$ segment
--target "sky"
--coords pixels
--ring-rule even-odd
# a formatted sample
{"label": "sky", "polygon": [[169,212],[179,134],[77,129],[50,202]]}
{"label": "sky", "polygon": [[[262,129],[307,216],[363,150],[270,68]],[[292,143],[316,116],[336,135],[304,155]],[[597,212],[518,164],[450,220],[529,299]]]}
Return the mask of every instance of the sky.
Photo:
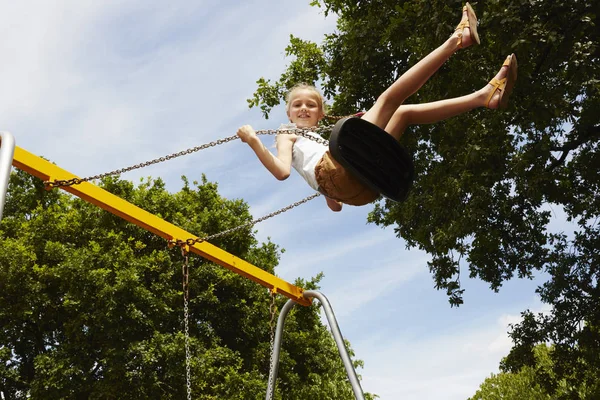
{"label": "sky", "polygon": [[[89,176],[153,159],[235,134],[238,127],[247,123],[258,129],[274,129],[286,121],[283,107],[276,107],[266,121],[258,109],[249,109],[246,100],[252,96],[260,77],[276,80],[289,62],[283,53],[291,35],[321,43],[324,34],[335,32],[335,14],[327,17],[307,0],[212,1],[93,0],[19,1],[0,0],[0,130],[12,132],[19,147],[49,159],[77,176]],[[260,241],[270,238],[284,249],[277,275],[291,282],[298,277],[308,279],[323,271],[321,289],[333,307],[343,334],[365,365],[360,371],[363,390],[378,394],[382,400],[465,399],[473,395],[487,376],[498,371],[498,364],[512,347],[507,331],[526,308],[536,312],[547,310],[534,292],[545,276],[506,282],[497,294],[480,281],[468,279],[463,269],[464,305],[451,309],[446,294],[436,290],[427,266],[428,255],[415,249],[407,250],[404,242],[395,236],[393,227],[383,229],[365,222],[371,207],[345,207],[341,214],[329,211],[323,198],[319,198],[255,227]],[[262,167],[248,146],[236,141],[122,176],[137,183],[143,176],[161,177],[173,193],[181,188],[181,175],[199,181],[202,174],[219,185],[221,196],[247,200],[255,219],[314,193],[296,174],[279,183]],[[552,230],[563,230],[564,212],[553,206]],[[261,137],[267,146],[272,146],[273,138]]]}

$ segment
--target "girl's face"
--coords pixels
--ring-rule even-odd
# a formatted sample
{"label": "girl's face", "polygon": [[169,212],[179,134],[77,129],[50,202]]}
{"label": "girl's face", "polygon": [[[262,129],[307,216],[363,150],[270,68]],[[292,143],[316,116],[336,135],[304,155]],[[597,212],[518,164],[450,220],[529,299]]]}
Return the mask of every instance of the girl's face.
{"label": "girl's face", "polygon": [[291,93],[287,114],[291,122],[295,123],[300,128],[309,128],[317,126],[318,122],[322,119],[324,115],[322,109],[319,105],[319,98],[317,94],[308,89],[296,89]]}

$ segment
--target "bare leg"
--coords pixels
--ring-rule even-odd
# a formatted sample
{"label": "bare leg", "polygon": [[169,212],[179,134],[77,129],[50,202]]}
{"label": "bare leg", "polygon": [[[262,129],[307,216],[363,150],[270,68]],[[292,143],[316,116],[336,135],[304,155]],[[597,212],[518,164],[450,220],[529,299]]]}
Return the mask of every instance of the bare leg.
{"label": "bare leg", "polygon": [[481,95],[480,91],[461,97],[434,102],[421,104],[401,105],[396,111],[385,128],[388,133],[398,140],[409,125],[430,124],[438,122],[461,114],[483,105],[485,97]]}
{"label": "bare leg", "polygon": [[[396,110],[385,129],[390,134],[399,140],[404,131],[409,125],[420,124],[429,124],[438,122],[464,113],[476,108],[484,106],[490,94],[495,88],[488,83],[485,87],[471,94],[455,98],[428,103],[420,104],[401,105]],[[496,91],[489,104],[489,108],[496,108],[498,105],[500,93]],[[505,66],[500,69],[495,78],[499,80],[505,77],[507,73],[507,67]]]}
{"label": "bare leg", "polygon": [[[459,49],[458,44],[457,46],[459,34],[462,33],[462,48],[468,47],[471,43],[470,30],[467,26],[462,32],[456,32],[440,46],[421,60],[393,83],[388,89],[379,96],[374,106],[365,113],[362,118],[384,129],[396,111],[405,100],[407,98],[414,93],[440,68],[447,59]],[[463,20],[467,19],[466,10],[463,14]]]}

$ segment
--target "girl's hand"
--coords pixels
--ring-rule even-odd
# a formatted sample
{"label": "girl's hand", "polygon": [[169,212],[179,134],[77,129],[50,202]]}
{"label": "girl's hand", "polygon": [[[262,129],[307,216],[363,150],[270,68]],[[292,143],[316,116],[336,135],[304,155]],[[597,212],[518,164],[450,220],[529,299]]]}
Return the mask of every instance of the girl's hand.
{"label": "girl's hand", "polygon": [[238,129],[237,134],[244,143],[250,143],[253,141],[258,139],[258,138],[254,129],[249,125],[244,125]]}

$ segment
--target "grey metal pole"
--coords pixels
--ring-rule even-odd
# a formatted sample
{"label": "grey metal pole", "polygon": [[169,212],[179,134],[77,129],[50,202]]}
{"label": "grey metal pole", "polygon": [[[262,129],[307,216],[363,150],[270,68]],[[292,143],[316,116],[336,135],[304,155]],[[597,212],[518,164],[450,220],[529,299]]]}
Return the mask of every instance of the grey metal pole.
{"label": "grey metal pole", "polygon": [[314,297],[318,299],[322,304],[332,332],[338,348],[339,353],[341,357],[353,390],[356,400],[364,400],[364,395],[357,375],[354,368],[350,357],[345,346],[344,340],[339,327],[332,308],[327,298],[321,292],[315,291],[306,291],[302,294],[305,298]]}
{"label": "grey metal pole", "polygon": [[266,396],[266,400],[271,400],[274,394],[275,389],[279,363],[280,351],[284,326],[286,317],[289,311],[293,308],[296,303],[292,300],[288,300],[281,310],[278,319],[271,356],[270,369],[267,392]]}
{"label": "grey metal pole", "polygon": [[[302,295],[306,298],[317,298],[322,304],[341,357],[353,390],[354,394],[356,400],[364,400],[364,395],[350,357],[346,349],[344,341],[332,308],[327,298],[321,292],[315,291],[305,291]],[[274,341],[271,357],[271,361],[266,400],[271,400],[275,389],[278,370],[280,351],[282,340],[283,330],[286,316],[296,303],[292,300],[288,300],[282,309],[279,316]]]}
{"label": "grey metal pole", "polygon": [[9,181],[13,158],[14,157],[15,141],[13,136],[7,132],[0,132],[0,221],[2,217],[5,201]]}

